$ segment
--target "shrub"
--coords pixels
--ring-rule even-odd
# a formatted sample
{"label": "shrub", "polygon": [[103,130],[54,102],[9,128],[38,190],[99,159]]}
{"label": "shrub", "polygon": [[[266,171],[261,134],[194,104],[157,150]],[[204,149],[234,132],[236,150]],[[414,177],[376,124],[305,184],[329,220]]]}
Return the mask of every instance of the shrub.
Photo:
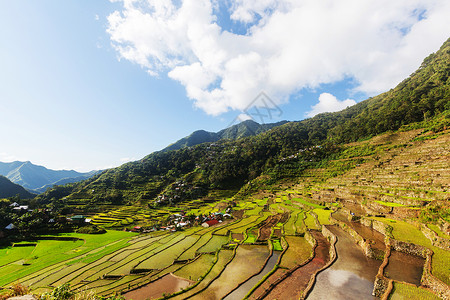
{"label": "shrub", "polygon": [[85,226],[80,228],[76,230],[77,233],[92,234],[101,234],[106,233],[106,230],[100,227],[98,227],[95,225],[88,225],[90,226]]}
{"label": "shrub", "polygon": [[57,287],[50,293],[46,293],[42,294],[40,299],[43,300],[66,300],[73,299],[75,294],[74,292],[70,291],[70,284],[66,283],[62,285]]}

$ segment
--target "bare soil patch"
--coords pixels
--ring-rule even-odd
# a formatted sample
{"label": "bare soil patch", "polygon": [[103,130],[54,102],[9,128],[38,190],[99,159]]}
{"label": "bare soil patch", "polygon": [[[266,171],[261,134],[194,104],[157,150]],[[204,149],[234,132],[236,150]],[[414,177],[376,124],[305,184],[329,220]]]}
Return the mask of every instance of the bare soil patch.
{"label": "bare soil patch", "polygon": [[165,294],[171,294],[177,292],[190,286],[193,282],[188,280],[177,277],[171,274],[169,274],[151,283],[132,291],[128,292],[122,295],[127,299],[134,300],[156,299],[161,297]]}

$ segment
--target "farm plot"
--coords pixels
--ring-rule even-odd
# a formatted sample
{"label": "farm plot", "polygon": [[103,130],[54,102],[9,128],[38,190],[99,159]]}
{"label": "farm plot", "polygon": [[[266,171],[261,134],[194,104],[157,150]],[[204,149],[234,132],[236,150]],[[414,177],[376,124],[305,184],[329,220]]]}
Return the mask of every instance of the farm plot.
{"label": "farm plot", "polygon": [[251,244],[256,242],[257,240],[259,231],[258,228],[253,228],[253,227],[247,230],[247,237],[244,242],[245,243]]}
{"label": "farm plot", "polygon": [[181,254],[178,258],[178,260],[182,261],[186,260],[190,260],[195,258],[199,248],[203,247],[212,237],[212,232],[208,232],[200,236],[198,240],[188,249]]}
{"label": "farm plot", "polygon": [[71,250],[83,245],[83,240],[71,241],[62,241],[40,240],[33,251],[23,258],[23,262],[19,264],[10,263],[0,268],[0,286],[4,285],[41,269],[48,265],[52,265],[70,258],[73,254],[67,253]]}
{"label": "farm plot", "polygon": [[197,253],[212,253],[217,251],[230,240],[228,236],[215,235],[215,233],[212,237],[205,245],[198,249]]}
{"label": "farm plot", "polygon": [[321,209],[317,208],[312,211],[317,215],[319,223],[322,225],[330,225],[330,216],[332,212],[332,210],[328,209]]}
{"label": "farm plot", "polygon": [[311,213],[306,213],[306,220],[305,218],[304,222],[307,228],[312,229],[320,230],[318,229],[320,229],[316,222],[315,218],[314,217]]}
{"label": "farm plot", "polygon": [[227,265],[223,273],[215,280],[212,283],[206,290],[196,296],[196,299],[220,299],[230,292],[240,284],[253,275],[259,272],[264,266],[269,254],[268,246],[240,245],[236,251],[236,255],[229,265]]}
{"label": "farm plot", "polygon": [[20,264],[24,262],[24,257],[29,257],[30,253],[35,250],[36,244],[34,243],[29,243],[28,246],[13,247],[11,246],[6,248],[0,249],[0,267],[7,265],[14,262],[19,265]]}
{"label": "farm plot", "polygon": [[279,221],[281,217],[281,215],[272,215],[274,216],[269,216],[262,224],[260,227],[259,231],[258,240],[263,241],[265,241],[269,239],[272,233],[272,231],[274,227]]}
{"label": "farm plot", "polygon": [[280,266],[285,267],[289,269],[293,268],[301,264],[307,260],[313,253],[312,246],[308,243],[304,237],[292,236],[286,236],[285,239],[289,246],[285,253],[282,255]]}
{"label": "farm plot", "polygon": [[186,288],[192,284],[190,281],[176,277],[171,274],[168,274],[163,277],[152,283],[132,291],[128,292],[124,294],[125,299],[141,300],[150,299],[154,299],[162,297],[162,296],[180,291],[185,288]]}
{"label": "farm plot", "polygon": [[395,239],[408,242],[413,243],[424,246],[430,249],[434,252],[432,259],[432,274],[442,281],[448,285],[450,285],[450,270],[449,266],[450,258],[450,252],[434,246],[431,243],[423,234],[418,228],[413,225],[403,221],[393,220],[387,218],[383,218],[371,217],[393,227],[392,233]]}
{"label": "farm plot", "polygon": [[196,259],[190,263],[185,265],[174,273],[176,275],[196,282],[204,276],[207,272],[213,265],[216,259],[215,255],[211,254],[202,254]]}
{"label": "farm plot", "polygon": [[179,295],[172,298],[177,300],[186,299],[193,296],[197,297],[197,294],[204,290],[211,282],[217,278],[227,265],[232,259],[235,251],[229,250],[221,250],[217,255],[217,260],[211,269],[197,285],[191,289]]}
{"label": "farm plot", "polygon": [[297,218],[295,222],[296,232],[299,233],[304,233],[306,230],[306,226],[304,222],[305,216],[305,214],[302,210],[297,216]]}
{"label": "farm plot", "polygon": [[297,229],[295,225],[298,216],[300,212],[301,211],[295,211],[291,213],[290,216],[288,220],[284,226],[284,231],[285,235],[294,235],[297,233]]}
{"label": "farm plot", "polygon": [[93,257],[97,259],[109,252],[115,251],[126,246],[127,241],[137,234],[132,233],[112,231],[108,231],[107,233],[95,236],[84,234],[63,234],[57,237],[64,237],[77,238],[82,239],[77,241],[63,240],[39,240],[35,250],[28,257],[23,258],[30,261],[31,265],[20,266],[12,264],[6,265],[0,269],[0,285],[4,285],[19,278],[25,284],[32,285],[40,281],[48,275],[54,273],[67,263],[72,264],[82,261],[86,263]]}
{"label": "farm plot", "polygon": [[[151,257],[136,265],[135,269],[151,269],[149,270],[158,269],[162,269],[167,267],[172,264],[177,257],[188,248],[192,246],[198,239],[198,237],[191,236],[187,236],[182,240],[172,245],[167,247],[163,250],[157,253]],[[110,274],[115,274],[114,272]]]}

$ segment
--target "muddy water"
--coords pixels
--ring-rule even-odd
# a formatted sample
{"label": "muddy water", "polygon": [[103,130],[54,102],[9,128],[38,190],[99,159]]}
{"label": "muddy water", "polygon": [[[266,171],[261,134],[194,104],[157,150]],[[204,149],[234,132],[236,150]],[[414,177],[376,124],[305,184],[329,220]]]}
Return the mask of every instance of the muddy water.
{"label": "muddy water", "polygon": [[402,281],[408,282],[416,285],[420,285],[421,278],[425,261],[425,259],[418,256],[408,254],[396,251],[391,251],[391,255],[389,257],[389,262],[385,269],[385,276],[392,279]]}
{"label": "muddy water", "polygon": [[377,231],[369,227],[365,226],[358,222],[353,222],[349,221],[346,215],[340,212],[336,212],[332,214],[335,219],[345,223],[355,230],[356,232],[366,240],[371,241],[372,248],[384,251],[385,249],[384,239],[384,235]]}
{"label": "muddy water", "polygon": [[377,260],[367,258],[360,247],[356,245],[351,236],[337,226],[330,226],[328,227],[338,238],[336,245],[337,255],[337,259],[331,267],[318,274],[315,286],[307,299],[314,300],[319,300],[323,299],[332,300],[348,300],[353,299],[357,300],[364,299],[378,299],[370,295],[372,294],[374,280],[381,262]]}
{"label": "muddy water", "polygon": [[186,288],[192,284],[192,282],[172,275],[173,274],[169,274],[153,282],[135,290],[128,292],[123,295],[125,299],[139,300],[152,299],[157,299],[163,296],[164,293],[169,294],[174,293]]}
{"label": "muddy water", "polygon": [[244,239],[244,235],[241,233],[232,233],[232,236],[231,236],[233,240],[235,239],[241,241],[245,240]]}
{"label": "muddy water", "polygon": [[377,231],[369,227],[365,226],[358,222],[351,222],[351,225],[354,230],[361,236],[366,240],[370,241],[372,242],[371,247],[372,245],[372,248],[380,250],[385,251],[384,235]]}
{"label": "muddy water", "polygon": [[258,274],[254,276],[249,279],[237,289],[226,297],[222,299],[226,300],[243,299],[248,292],[268,273],[273,269],[276,264],[281,253],[282,252],[274,251],[272,255],[264,267],[261,273]]}
{"label": "muddy water", "polygon": [[[311,231],[312,234],[317,242],[317,246],[314,251],[314,258],[310,262],[294,271],[294,272],[275,287],[265,299],[299,299],[299,298],[307,286],[312,275],[326,264],[330,260],[329,253],[330,244],[328,241],[319,231]],[[327,299],[326,297],[321,299]]]}

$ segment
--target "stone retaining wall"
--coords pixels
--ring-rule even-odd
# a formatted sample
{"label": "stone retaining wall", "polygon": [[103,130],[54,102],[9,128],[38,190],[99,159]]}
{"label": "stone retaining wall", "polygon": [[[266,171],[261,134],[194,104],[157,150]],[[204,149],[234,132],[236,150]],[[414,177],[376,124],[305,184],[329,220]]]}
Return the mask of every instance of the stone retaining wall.
{"label": "stone retaining wall", "polygon": [[425,225],[421,224],[421,230],[424,235],[430,240],[434,247],[435,246],[445,250],[450,251],[450,239],[443,238],[441,237],[435,232],[429,228]]}
{"label": "stone retaining wall", "polygon": [[337,241],[337,237],[325,226],[322,226],[322,233],[330,242],[331,243],[329,251],[330,253],[330,258],[329,262],[320,269],[315,272],[311,277],[307,287],[306,288],[303,292],[302,297],[301,295],[300,300],[304,300],[308,296],[312,289],[314,285],[316,280],[317,274],[331,266],[337,258],[336,246],[335,245]]}
{"label": "stone retaining wall", "polygon": [[372,294],[373,295],[377,297],[382,297],[385,293],[389,285],[389,279],[387,279],[384,275],[384,269],[387,265],[389,261],[389,257],[391,252],[390,244],[388,242],[386,245],[386,249],[384,258],[382,263],[380,266],[374,282],[374,288]]}
{"label": "stone retaining wall", "polygon": [[400,241],[394,239],[390,239],[390,243],[393,249],[399,252],[407,253],[408,254],[423,257],[421,258],[425,258],[427,257],[427,253],[429,249],[423,246],[411,243]]}
{"label": "stone retaining wall", "polygon": [[364,252],[365,255],[370,258],[377,259],[376,251],[372,248],[371,244],[367,241],[352,228],[345,223],[341,221],[334,219],[331,215],[330,218],[331,223],[337,225],[350,235],[357,244],[361,247]]}
{"label": "stone retaining wall", "polygon": [[[392,236],[392,227],[382,222],[370,218],[362,217],[360,221],[362,225],[370,227],[382,233],[385,237],[386,250],[384,259],[382,264],[380,265],[378,273],[375,279],[374,286],[373,295],[379,297],[384,297],[386,294],[391,280],[384,276],[384,269],[388,263],[391,249],[401,252],[422,257],[426,259],[421,281],[422,285],[426,286],[444,300],[450,300],[450,287],[434,276],[431,272],[431,264],[433,251],[423,246],[396,240]],[[355,241],[364,251],[366,256],[374,258],[372,249],[369,244],[362,242],[364,239],[346,224],[331,217],[330,219],[333,223],[337,224],[353,237]],[[427,228],[421,231],[433,242],[433,238],[435,238],[436,233],[424,225],[423,227]],[[435,239],[435,242],[446,247],[447,246],[446,242],[436,242],[439,239]],[[445,250],[449,250],[449,248],[444,248]],[[450,246],[450,241],[448,241],[449,245]]]}
{"label": "stone retaining wall", "polygon": [[312,235],[309,231],[308,229],[307,231],[305,231],[304,237],[309,244],[314,248],[316,244],[316,241]]}
{"label": "stone retaining wall", "polygon": [[381,233],[386,237],[393,237],[391,233],[392,231],[392,226],[390,226],[380,221],[364,217],[362,217],[360,221],[362,225],[372,228]]}
{"label": "stone retaining wall", "polygon": [[432,259],[433,251],[427,249],[426,255],[426,259],[423,273],[421,281],[422,285],[426,286],[429,288],[440,297],[445,300],[450,300],[450,290],[449,286],[444,283],[433,275],[431,273],[431,263]]}

